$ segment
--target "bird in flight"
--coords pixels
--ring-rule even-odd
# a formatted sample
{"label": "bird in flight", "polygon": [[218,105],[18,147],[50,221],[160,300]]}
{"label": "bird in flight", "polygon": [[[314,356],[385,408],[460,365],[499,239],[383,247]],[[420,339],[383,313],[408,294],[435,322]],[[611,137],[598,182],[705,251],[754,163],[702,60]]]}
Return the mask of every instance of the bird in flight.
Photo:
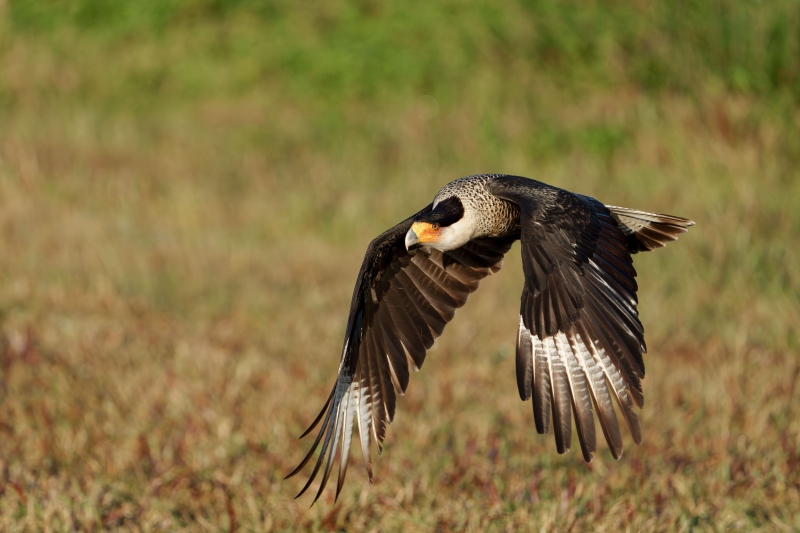
{"label": "bird in flight", "polygon": [[410,371],[417,371],[423,364],[426,352],[484,277],[498,271],[513,242],[520,239],[524,277],[516,346],[516,377],[521,400],[532,399],[535,427],[540,434],[553,430],[559,454],[571,447],[573,414],[583,458],[590,463],[596,450],[595,413],[614,459],[621,457],[623,446],[614,401],[638,446],[643,435],[634,405],[643,407],[644,329],[638,317],[635,272],[630,255],[663,247],[695,224],[684,218],[606,205],[593,198],[518,176],[492,174],[464,177],[447,184],[425,208],[377,237],[369,244],[354,288],[337,380],[323,408],[301,439],[322,423],[309,452],[288,478],[300,472],[319,449],[314,468],[298,497],[306,491],[321,470],[323,476],[314,502],[323,492],[338,456],[337,499],[345,478],[355,422],[369,480],[373,478],[370,451],[372,441],[380,454],[386,428],[395,415],[396,397],[407,389]]}

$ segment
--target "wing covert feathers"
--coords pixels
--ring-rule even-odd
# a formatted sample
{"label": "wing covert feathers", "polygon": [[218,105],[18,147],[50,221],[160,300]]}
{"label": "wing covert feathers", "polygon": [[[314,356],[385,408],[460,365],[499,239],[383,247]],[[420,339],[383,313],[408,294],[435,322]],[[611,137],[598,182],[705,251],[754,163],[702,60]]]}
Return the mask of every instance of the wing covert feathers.
{"label": "wing covert feathers", "polygon": [[295,475],[318,453],[317,460],[306,484],[297,496],[302,495],[321,471],[321,482],[314,501],[321,495],[338,458],[339,464],[336,498],[340,493],[345,477],[354,423],[357,427],[361,451],[370,481],[373,477],[369,447],[374,444],[380,454],[387,426],[394,417],[397,395],[402,395],[408,386],[409,372],[418,370],[423,364],[427,350],[484,277],[500,269],[504,255],[516,238],[475,240],[456,250],[444,253],[434,249],[429,254],[419,251],[406,252],[403,239],[411,223],[410,218],[377,238],[369,246],[355,287],[337,381],[324,407],[304,436],[322,422],[311,448],[301,463],[288,477]]}

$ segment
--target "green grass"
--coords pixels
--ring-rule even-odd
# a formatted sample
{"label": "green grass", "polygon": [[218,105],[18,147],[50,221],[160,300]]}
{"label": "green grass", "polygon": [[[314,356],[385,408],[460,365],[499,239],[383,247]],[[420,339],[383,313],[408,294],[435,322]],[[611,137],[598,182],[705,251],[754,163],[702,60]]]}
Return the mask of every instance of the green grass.
{"label": "green grass", "polygon": [[[796,2],[405,2],[322,2],[313,9],[290,2],[217,1],[0,1],[0,530],[26,530],[324,530],[788,530],[800,530],[800,391],[800,175],[800,5]],[[620,462],[604,450],[589,467],[575,451],[559,457],[551,437],[534,433],[530,403],[521,403],[514,387],[514,334],[522,277],[517,248],[450,325],[401,399],[372,487],[355,458],[338,504],[330,491],[310,510],[310,498],[292,500],[304,479],[283,480],[309,444],[295,441],[320,408],[335,376],[352,285],[368,240],[421,207],[449,180],[476,172],[506,172],[529,176],[615,204],[691,217],[698,225],[668,249],[638,256],[640,309],[648,340],[643,446],[628,445]]]}

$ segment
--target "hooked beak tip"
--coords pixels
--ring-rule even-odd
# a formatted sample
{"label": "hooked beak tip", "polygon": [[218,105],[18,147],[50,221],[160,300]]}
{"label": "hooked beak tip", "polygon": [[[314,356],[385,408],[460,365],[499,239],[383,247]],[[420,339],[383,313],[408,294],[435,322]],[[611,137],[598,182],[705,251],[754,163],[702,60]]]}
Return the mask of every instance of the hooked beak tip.
{"label": "hooked beak tip", "polygon": [[409,229],[406,235],[405,240],[405,245],[407,250],[411,250],[420,247],[418,236],[413,229]]}

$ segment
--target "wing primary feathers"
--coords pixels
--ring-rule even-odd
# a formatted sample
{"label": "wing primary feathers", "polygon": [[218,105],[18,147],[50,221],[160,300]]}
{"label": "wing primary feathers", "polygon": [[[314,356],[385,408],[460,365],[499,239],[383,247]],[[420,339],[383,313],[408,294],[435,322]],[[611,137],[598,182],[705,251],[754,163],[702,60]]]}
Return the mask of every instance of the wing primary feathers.
{"label": "wing primary feathers", "polygon": [[543,297],[535,298],[535,297],[531,299],[531,304],[533,316],[531,317],[532,333],[535,333],[540,340],[544,339],[546,335],[546,326],[544,322],[544,315],[545,317]]}
{"label": "wing primary feathers", "polygon": [[606,382],[606,367],[592,340],[592,335],[588,333],[585,325],[579,324],[577,328],[578,332],[574,340],[573,350],[578,356],[578,360],[587,378],[589,384],[599,420],[605,439],[614,458],[619,460],[623,451],[623,444],[618,422]]}
{"label": "wing primary feathers", "polygon": [[421,295],[405,271],[402,271],[397,274],[395,279],[397,279],[405,292],[405,296],[402,300],[404,307],[423,342],[426,351],[433,345],[434,335],[429,321],[432,321],[437,329],[444,327],[444,323],[441,317]]}
{"label": "wing primary feathers", "polygon": [[401,297],[392,295],[386,297],[383,303],[388,311],[392,322],[405,350],[407,354],[409,366],[415,371],[419,369],[424,362],[425,352],[425,347],[423,342],[412,319],[403,303],[395,300]]}
{"label": "wing primary feathers", "polygon": [[359,435],[364,463],[367,470],[369,482],[372,482],[373,477],[369,447],[369,410],[368,401],[364,392],[365,388],[363,376],[364,372],[361,364],[359,362],[357,373],[359,385],[358,392],[358,415],[357,419]]}
{"label": "wing primary feathers", "polygon": [[[408,383],[409,376],[406,357],[399,340],[391,338],[385,329],[375,334],[382,337],[381,341],[386,350],[386,354],[390,377],[393,387],[395,395],[392,403],[396,402],[396,396],[402,396]],[[395,405],[393,405],[389,422],[393,421]]]}
{"label": "wing primary feathers", "polygon": [[[630,395],[621,396],[626,389],[630,390],[625,381],[627,377],[631,387],[638,387],[638,394],[641,395],[641,386],[638,377],[630,371],[624,379],[622,372],[622,367],[615,365],[612,361],[612,352],[607,340],[604,339],[604,335],[599,328],[595,327],[593,329],[602,349],[597,352],[601,355],[599,361],[600,361],[608,384],[611,388],[628,426],[632,428],[638,427],[638,417],[632,408],[625,409],[629,405]],[[634,435],[635,442],[638,436]],[[638,437],[641,441],[641,434]]]}
{"label": "wing primary feathers", "polygon": [[641,445],[642,441],[642,435],[640,422],[638,416],[633,407],[634,403],[631,399],[630,389],[626,388],[618,394],[617,399],[634,441],[637,445]]}
{"label": "wing primary feathers", "polygon": [[[446,321],[451,320],[458,305],[456,298],[449,293],[434,276],[435,274],[427,268],[420,267],[416,262],[412,261],[408,269],[409,277],[415,284],[422,295],[440,315]],[[423,263],[436,267],[431,263],[427,261]]]}
{"label": "wing primary feathers", "polygon": [[594,266],[608,274],[614,281],[615,288],[619,294],[627,296],[634,305],[638,303],[638,299],[636,293],[638,289],[638,284],[635,277],[632,276],[630,272],[626,272],[620,269],[618,265],[613,264],[602,255],[594,255],[591,259],[595,264]]}
{"label": "wing primary feathers", "polygon": [[304,438],[307,435],[314,429],[326,413],[329,406],[336,390],[336,386],[335,385],[326,402],[321,410],[315,419],[311,424],[299,438],[300,439]]}
{"label": "wing primary feathers", "polygon": [[[639,352],[627,353],[628,357],[621,346],[613,341],[611,326],[602,314],[595,311],[591,316],[587,316],[587,322],[591,322],[596,336],[596,340],[600,343],[605,352],[614,363],[619,372],[637,393],[636,399],[643,401],[641,394],[641,375],[638,371],[644,366]],[[587,307],[594,310],[595,302],[591,299],[587,301]]]}
{"label": "wing primary feathers", "polygon": [[[385,416],[380,417],[383,428],[385,430],[385,424],[390,423],[394,418],[396,403],[396,397],[391,376],[392,372],[388,358],[388,350],[383,341],[383,337],[380,330],[373,328],[370,332],[375,349],[375,357],[378,363],[378,376],[381,387],[381,398],[384,409],[383,411]],[[381,442],[386,432],[381,430]]]}
{"label": "wing primary feathers", "polygon": [[325,437],[322,448],[319,453],[319,457],[307,482],[295,498],[295,499],[301,496],[308,489],[315,478],[322,462],[324,458],[330,436],[329,428],[331,417],[335,411],[331,408],[326,416],[317,439],[311,449],[314,450],[318,444],[320,439],[324,433]]}
{"label": "wing primary feathers", "polygon": [[[625,309],[623,305],[605,290],[592,287],[587,291],[586,308],[592,307],[603,317],[597,317],[604,321],[610,331],[615,332],[611,336],[622,343],[619,348],[626,347],[631,356],[635,359],[640,373],[644,373],[644,365],[640,354],[645,352],[643,338],[643,328],[636,317]],[[591,273],[586,275],[593,276]]]}
{"label": "wing primary feathers", "polygon": [[629,331],[634,332],[643,333],[643,327],[638,320],[636,307],[636,303],[629,299],[625,298],[615,290],[611,286],[608,281],[602,274],[604,274],[594,262],[590,262],[588,266],[585,270],[585,276],[591,277],[595,282],[588,287],[587,292],[592,291],[602,296],[614,309],[608,309],[611,311],[619,311],[617,314],[626,320]]}
{"label": "wing primary feathers", "polygon": [[353,421],[355,410],[350,408],[350,402],[354,399],[356,387],[355,383],[350,385],[343,407],[343,411],[345,419],[344,425],[342,429],[342,445],[335,501],[338,500],[345,478],[348,465],[349,455],[352,438]]}
{"label": "wing primary feathers", "polygon": [[376,411],[376,405],[380,400],[379,393],[377,389],[378,384],[374,382],[376,369],[372,368],[374,363],[373,358],[369,352],[369,338],[366,338],[367,342],[363,344],[366,350],[362,355],[359,362],[363,364],[362,371],[363,386],[366,391],[366,402],[365,404],[367,413],[366,420],[366,427],[367,443],[369,446],[370,433],[380,453],[380,444],[376,429],[377,420]]}
{"label": "wing primary feathers", "polygon": [[552,290],[543,292],[542,297],[542,302],[541,311],[543,318],[543,328],[540,333],[549,336],[554,335],[558,330],[558,328],[553,309],[556,304],[551,296],[552,296]]}
{"label": "wing primary feathers", "polygon": [[580,313],[574,297],[570,294],[570,290],[567,286],[567,282],[561,274],[554,278],[554,300],[559,302],[559,312],[557,320],[560,330],[568,329],[568,325],[577,321]]}
{"label": "wing primary feathers", "polygon": [[530,332],[524,325],[522,316],[520,314],[518,329],[518,333],[516,353],[516,374],[520,398],[524,401],[530,399],[532,391],[531,388],[533,377],[533,359],[532,342]]}
{"label": "wing primary feathers", "polygon": [[596,439],[594,419],[592,411],[592,401],[589,390],[586,373],[579,363],[577,354],[574,347],[575,339],[563,333],[559,333],[555,340],[559,346],[559,352],[566,361],[567,373],[572,400],[572,404],[575,415],[576,427],[582,452],[586,462],[592,462],[594,453],[596,449]]}
{"label": "wing primary feathers", "polygon": [[547,337],[543,341],[546,347],[547,357],[551,379],[552,408],[554,431],[558,452],[562,454],[568,451],[571,446],[572,422],[570,393],[568,379],[559,348],[552,337]]}
{"label": "wing primary feathers", "polygon": [[545,434],[549,432],[550,422],[551,400],[551,381],[549,359],[542,341],[537,335],[532,335],[531,339],[533,343],[534,365],[533,408],[535,424],[539,434]]}
{"label": "wing primary feathers", "polygon": [[448,321],[451,320],[454,313],[454,307],[449,311],[441,311],[440,307],[447,308],[438,300],[442,295],[433,290],[430,286],[432,282],[429,278],[412,263],[406,273],[408,286],[409,291],[413,287],[414,292],[409,294],[417,308],[427,317],[425,322],[430,331],[432,340],[440,335]]}
{"label": "wing primary feathers", "polygon": [[[325,414],[325,422],[307,454],[295,470],[294,470],[284,478],[287,479],[297,474],[308,462],[315,452],[324,432],[324,429],[328,419],[331,415],[332,409],[326,410],[324,408],[312,426],[306,433],[307,434],[317,424],[323,413]],[[330,399],[332,398],[335,391],[335,387],[334,390],[326,403],[326,407],[330,403]]]}
{"label": "wing primary feathers", "polygon": [[[320,453],[319,462],[321,463],[326,454],[324,449],[330,445],[330,450],[327,454],[327,461],[323,472],[323,476],[317,493],[312,503],[312,505],[319,499],[328,481],[336,455],[337,449],[339,442],[339,437],[341,429],[341,425],[344,421],[345,411],[337,410],[334,419],[334,424],[329,430],[321,452]],[[345,389],[344,393],[348,392]]]}
{"label": "wing primary feathers", "polygon": [[459,268],[448,268],[444,265],[442,252],[436,250],[432,250],[430,255],[418,254],[413,257],[412,261],[418,268],[426,273],[440,288],[448,293],[453,299],[452,305],[456,307],[461,307],[466,301],[470,293],[474,290],[473,286],[473,280],[469,279],[464,279],[464,273],[468,267],[455,263],[451,263],[450,267],[461,267]]}

